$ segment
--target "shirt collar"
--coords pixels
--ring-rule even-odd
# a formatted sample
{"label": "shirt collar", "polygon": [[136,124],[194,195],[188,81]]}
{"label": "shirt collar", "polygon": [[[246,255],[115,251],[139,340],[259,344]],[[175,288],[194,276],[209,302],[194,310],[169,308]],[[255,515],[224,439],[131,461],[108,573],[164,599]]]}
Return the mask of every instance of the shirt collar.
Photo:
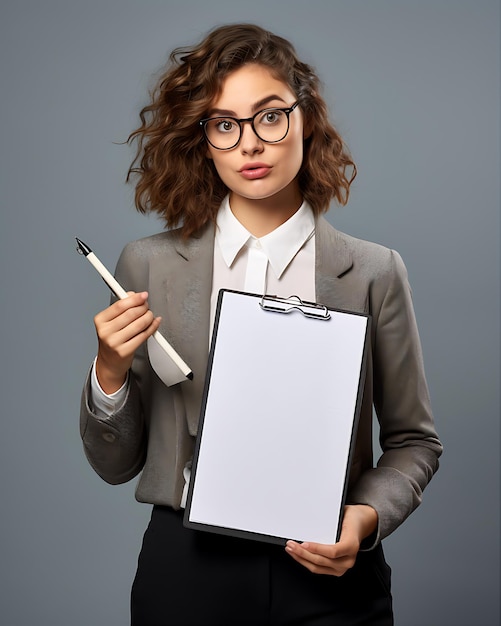
{"label": "shirt collar", "polygon": [[229,195],[223,201],[217,216],[216,240],[226,264],[230,268],[241,249],[252,240],[259,241],[277,278],[281,276],[287,267],[298,252],[314,233],[315,227],[315,221],[312,209],[308,203],[304,202],[295,214],[284,223],[274,230],[258,240],[242,225],[232,213],[229,202]]}

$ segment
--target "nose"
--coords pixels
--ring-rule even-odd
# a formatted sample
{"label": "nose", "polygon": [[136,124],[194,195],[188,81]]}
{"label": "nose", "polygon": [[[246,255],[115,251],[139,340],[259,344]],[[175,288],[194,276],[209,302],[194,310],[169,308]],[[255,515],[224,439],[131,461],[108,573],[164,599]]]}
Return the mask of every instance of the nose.
{"label": "nose", "polygon": [[242,154],[254,154],[262,152],[264,145],[261,140],[254,131],[250,122],[247,122],[242,125],[242,133],[239,146]]}

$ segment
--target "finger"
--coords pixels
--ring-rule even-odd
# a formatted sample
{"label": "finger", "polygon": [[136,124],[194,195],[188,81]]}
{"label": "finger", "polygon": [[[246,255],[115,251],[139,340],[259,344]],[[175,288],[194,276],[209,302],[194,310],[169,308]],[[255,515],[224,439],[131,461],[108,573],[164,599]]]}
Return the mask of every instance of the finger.
{"label": "finger", "polygon": [[338,552],[338,544],[323,544],[311,542],[304,542],[300,544],[296,542],[292,542],[302,550],[313,554],[318,555],[324,556],[330,558],[336,558],[341,555]]}
{"label": "finger", "polygon": [[349,563],[344,563],[343,559],[335,560],[323,559],[319,558],[313,562],[310,558],[305,558],[297,552],[290,549],[290,547],[286,546],[286,550],[293,559],[313,573],[316,574],[339,576],[343,575],[350,567]]}
{"label": "finger", "polygon": [[97,314],[94,319],[104,323],[113,319],[119,316],[129,309],[147,304],[148,292],[142,292],[138,293],[132,292],[128,292],[129,294],[127,298],[118,300]]}
{"label": "finger", "polygon": [[133,309],[125,312],[117,318],[113,319],[108,322],[97,322],[96,330],[100,347],[113,352],[118,350],[125,344],[138,335],[145,331],[154,323],[155,319],[152,312],[148,310],[138,311],[138,306]]}
{"label": "finger", "polygon": [[339,544],[330,544],[306,543],[300,544],[296,542],[289,541],[286,546],[286,551],[297,560],[316,573],[324,572],[328,570],[335,573],[336,575],[340,575],[353,566],[355,562],[358,549],[356,545],[346,546],[344,547]]}
{"label": "finger", "polygon": [[144,344],[148,339],[151,336],[157,331],[160,325],[161,319],[159,316],[159,318],[155,318],[150,326],[130,339],[124,346],[124,349],[132,356],[140,346]]}
{"label": "finger", "polygon": [[123,310],[117,309],[113,311],[105,310],[102,314],[98,314],[94,320],[96,331],[99,337],[103,338],[125,329],[131,325],[135,325],[136,328],[142,325],[145,327],[150,324],[154,318],[153,313],[149,310],[147,302],[137,306],[128,307]]}
{"label": "finger", "polygon": [[121,346],[127,352],[135,351],[146,339],[158,329],[161,318],[155,318],[152,312],[148,310],[139,317],[122,326],[125,320],[116,320],[103,327],[99,336],[100,340],[113,350],[120,350]]}
{"label": "finger", "polygon": [[109,306],[108,309],[122,311],[135,306],[138,306],[146,302],[148,298],[148,291],[139,292],[135,292],[131,291],[127,293],[127,298],[118,299]]}
{"label": "finger", "polygon": [[335,559],[347,557],[351,557],[357,553],[359,548],[358,542],[352,538],[349,534],[345,535],[341,534],[340,540],[334,544],[323,544],[311,542],[305,542],[301,544],[297,544],[304,550],[313,554],[323,556],[330,559]]}
{"label": "finger", "polygon": [[129,330],[131,333],[135,328],[137,333],[150,325],[154,318],[153,312],[148,307],[147,303],[127,309],[115,318],[108,321],[103,324],[102,328],[104,332],[118,332],[124,330]]}
{"label": "finger", "polygon": [[152,335],[157,331],[160,325],[161,321],[161,317],[152,318],[151,323],[144,328],[138,332],[132,335],[126,342],[127,345],[133,348],[134,351]]}
{"label": "finger", "polygon": [[[292,541],[286,543],[286,548],[289,553],[299,557],[302,559],[317,565],[326,565],[326,566],[336,558],[336,554],[333,545],[311,544],[306,543],[302,544]],[[315,550],[309,548],[308,546],[312,546]]]}

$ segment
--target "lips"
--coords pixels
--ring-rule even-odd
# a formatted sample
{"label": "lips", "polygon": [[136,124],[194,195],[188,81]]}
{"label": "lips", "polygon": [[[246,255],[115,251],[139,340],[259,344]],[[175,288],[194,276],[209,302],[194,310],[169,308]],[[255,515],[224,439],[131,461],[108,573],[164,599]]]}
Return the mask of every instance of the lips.
{"label": "lips", "polygon": [[246,179],[251,180],[262,178],[268,175],[273,167],[265,163],[257,162],[245,164],[238,172]]}

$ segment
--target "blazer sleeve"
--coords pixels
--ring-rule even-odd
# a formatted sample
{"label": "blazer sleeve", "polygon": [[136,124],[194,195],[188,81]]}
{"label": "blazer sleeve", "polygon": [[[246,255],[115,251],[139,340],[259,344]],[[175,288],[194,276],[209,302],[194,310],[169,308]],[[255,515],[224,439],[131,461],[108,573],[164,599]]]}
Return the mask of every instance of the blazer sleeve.
{"label": "blazer sleeve", "polygon": [[370,538],[364,548],[370,549],[396,529],[421,502],[424,489],[438,468],[438,459],[443,449],[435,430],[429,395],[424,370],[422,353],[406,269],[400,256],[394,251],[389,251],[389,261],[372,286],[371,302],[373,327],[372,346],[374,397],[374,403],[380,427],[380,442],[383,453],[379,459],[376,467],[363,473],[351,491],[350,502],[370,505],[378,512],[379,522],[376,535]]}
{"label": "blazer sleeve", "polygon": [[[145,369],[144,365],[146,358],[144,346],[137,351],[134,361],[133,369],[130,373],[129,382],[126,398],[120,408],[108,418],[101,417],[95,413],[91,402],[90,379],[90,372],[86,379],[81,398],[80,415],[80,432],[86,456],[90,464],[100,477],[110,484],[119,484],[129,481],[139,473],[143,467],[146,454],[146,435],[145,420],[140,388],[145,383],[143,374]],[[129,244],[124,249],[117,264],[116,273],[117,278],[127,291],[141,291],[147,289],[147,263],[143,256],[136,253],[134,244]]]}

